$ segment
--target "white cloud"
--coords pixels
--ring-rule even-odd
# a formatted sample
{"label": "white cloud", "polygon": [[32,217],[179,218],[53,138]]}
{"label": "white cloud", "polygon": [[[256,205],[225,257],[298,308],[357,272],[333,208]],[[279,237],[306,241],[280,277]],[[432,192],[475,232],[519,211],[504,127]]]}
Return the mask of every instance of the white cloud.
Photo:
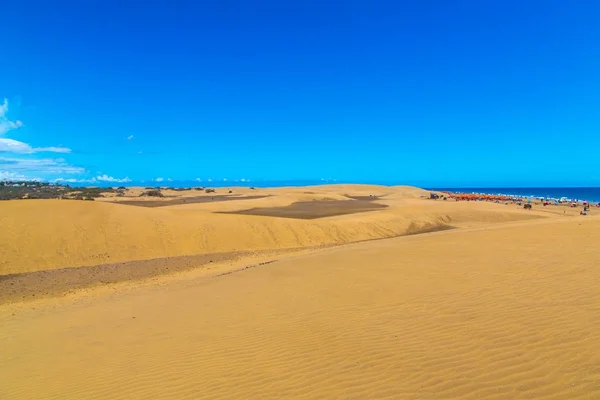
{"label": "white cloud", "polygon": [[87,183],[94,182],[96,178],[88,179],[66,178],[57,178],[52,180],[51,181],[51,182],[60,183],[58,182],[69,183]]}
{"label": "white cloud", "polygon": [[[18,153],[25,154],[30,154],[44,152],[65,153],[69,153],[72,151],[68,148],[62,147],[33,147],[27,143],[12,139],[6,138],[0,138],[0,152]],[[3,102],[0,106],[0,135],[4,135],[10,131],[17,129],[23,126],[22,122],[18,120],[13,121],[8,118],[7,115],[9,108],[8,100],[5,98]]]}
{"label": "white cloud", "polygon": [[128,177],[124,178],[115,178],[105,174],[87,179],[69,178],[57,178],[52,180],[52,182],[77,183],[86,183],[105,182],[124,183],[132,181]]}
{"label": "white cloud", "polygon": [[123,183],[127,182],[131,182],[131,181],[128,177],[122,178],[116,178],[104,174],[104,175],[98,176],[95,178],[97,181],[112,182]]}
{"label": "white cloud", "polygon": [[160,177],[153,180],[156,182],[160,182],[164,181],[164,178]]}
{"label": "white cloud", "polygon": [[202,179],[198,178],[194,179],[199,182],[202,182]]}
{"label": "white cloud", "polygon": [[27,154],[33,153],[32,147],[25,143],[11,139],[4,138],[0,138],[0,152],[24,153]]}
{"label": "white cloud", "polygon": [[53,159],[49,158],[41,159],[28,159],[9,157],[0,157],[0,170],[8,172],[26,175],[32,174],[45,175],[79,174],[86,173],[85,169],[81,167],[70,166],[65,160],[61,158]]}
{"label": "white cloud", "polygon": [[0,152],[18,153],[25,154],[30,154],[42,152],[66,153],[70,153],[72,149],[61,147],[44,147],[32,148],[29,144],[19,141],[12,139],[4,138],[0,138]]}
{"label": "white cloud", "polygon": [[6,114],[8,111],[8,101],[5,97],[1,106],[0,104],[0,118],[5,118]]}
{"label": "white cloud", "polygon": [[[24,142],[10,138],[0,137],[0,176],[4,180],[8,179],[17,180],[43,180],[39,176],[45,177],[54,175],[75,174],[81,174],[86,172],[84,168],[69,165],[63,158],[46,158],[36,159],[31,156],[37,153],[70,153],[71,149],[62,146],[42,147],[36,147]],[[3,99],[2,103],[0,103],[0,136],[23,126],[22,122],[18,120],[12,120],[8,118],[9,108],[9,103],[7,99]],[[1,156],[4,153],[16,154],[12,157],[8,157]]]}
{"label": "white cloud", "polygon": [[11,130],[17,129],[23,126],[23,123],[19,120],[15,120],[15,121],[8,119],[7,115],[9,107],[8,106],[8,101],[5,97],[1,106],[0,104],[0,135],[4,134]]}
{"label": "white cloud", "polygon": [[45,152],[64,153],[71,153],[71,149],[70,148],[60,147],[56,147],[52,146],[50,147],[46,147],[34,148],[35,153],[36,152]]}
{"label": "white cloud", "polygon": [[17,129],[23,126],[23,124],[20,120],[15,121],[11,121],[7,119],[2,119],[4,120],[0,120],[0,134],[4,134],[11,130]]}
{"label": "white cloud", "polygon": [[132,140],[134,137],[134,135],[131,135],[127,137],[127,140]]}
{"label": "white cloud", "polygon": [[15,173],[13,172],[0,170],[0,181],[42,181],[42,179],[37,177],[33,177],[21,174],[22,173]]}

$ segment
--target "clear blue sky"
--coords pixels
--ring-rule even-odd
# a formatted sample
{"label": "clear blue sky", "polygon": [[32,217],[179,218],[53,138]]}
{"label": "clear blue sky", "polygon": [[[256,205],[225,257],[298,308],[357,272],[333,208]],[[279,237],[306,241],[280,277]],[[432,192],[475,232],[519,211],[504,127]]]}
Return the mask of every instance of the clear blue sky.
{"label": "clear blue sky", "polygon": [[217,1],[5,0],[1,6],[2,46],[0,61],[0,178],[31,177],[78,180],[105,179],[248,179],[285,180],[332,178],[341,181],[407,183],[428,186],[600,185],[600,2],[555,0],[525,1]]}

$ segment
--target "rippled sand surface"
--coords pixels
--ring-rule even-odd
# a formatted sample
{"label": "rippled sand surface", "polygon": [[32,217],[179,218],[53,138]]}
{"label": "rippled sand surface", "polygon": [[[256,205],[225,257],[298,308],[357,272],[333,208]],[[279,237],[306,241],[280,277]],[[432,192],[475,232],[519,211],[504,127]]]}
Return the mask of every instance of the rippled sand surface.
{"label": "rippled sand surface", "polygon": [[[0,398],[14,399],[368,399],[600,399],[600,271],[599,218],[536,212],[541,218],[519,217],[524,211],[493,204],[460,204],[424,201],[399,195],[385,210],[334,217],[316,222],[347,229],[337,238],[355,235],[351,228],[375,220],[380,226],[400,215],[413,222],[448,216],[457,229],[301,251],[262,255],[214,263],[210,270],[199,268],[146,281],[107,285],[65,296],[1,305],[0,310]],[[232,216],[268,224],[279,219],[251,216]],[[196,205],[185,205],[168,212],[194,212]],[[138,209],[161,212],[165,207]],[[107,207],[132,207],[104,203]],[[268,198],[248,201],[274,201]]]}

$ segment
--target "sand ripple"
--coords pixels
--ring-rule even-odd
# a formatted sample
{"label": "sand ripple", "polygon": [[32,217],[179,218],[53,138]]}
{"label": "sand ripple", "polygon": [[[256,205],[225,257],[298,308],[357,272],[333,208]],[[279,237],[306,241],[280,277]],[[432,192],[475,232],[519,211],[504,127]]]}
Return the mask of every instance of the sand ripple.
{"label": "sand ripple", "polygon": [[2,379],[0,399],[289,399],[600,399],[600,292],[598,288],[600,252],[594,238],[600,227],[598,218],[563,222],[405,237],[317,251],[311,255],[291,256],[269,265],[219,277],[188,280],[66,299],[51,299],[25,305],[14,305],[0,309],[0,372]]}

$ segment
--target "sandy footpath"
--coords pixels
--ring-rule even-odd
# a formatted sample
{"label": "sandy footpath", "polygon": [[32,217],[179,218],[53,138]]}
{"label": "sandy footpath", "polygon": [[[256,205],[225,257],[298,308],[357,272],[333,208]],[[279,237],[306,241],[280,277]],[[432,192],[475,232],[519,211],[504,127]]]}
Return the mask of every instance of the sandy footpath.
{"label": "sandy footpath", "polygon": [[[390,191],[381,203],[390,206],[383,210],[298,222],[326,227],[328,233],[345,228],[336,238],[361,238],[373,226],[393,228],[401,220],[405,234],[410,224],[437,221],[457,227],[451,230],[346,244],[327,248],[241,257],[234,261],[216,261],[210,268],[186,269],[139,283],[135,281],[89,289],[74,294],[0,305],[0,399],[409,399],[600,399],[600,271],[599,216],[577,217],[555,208],[527,213],[515,207],[492,204],[436,202]],[[147,208],[110,204],[100,205],[161,213],[211,215],[210,206],[223,211],[217,203]],[[252,226],[276,227],[284,222],[273,217],[217,215],[208,218],[256,219]],[[263,208],[266,200],[280,208],[303,196],[289,194],[287,200],[274,196],[249,201]],[[286,229],[312,232],[314,225],[286,221]],[[124,249],[109,241],[95,245],[115,254]],[[52,268],[74,258],[54,256],[46,258]],[[82,230],[90,239],[98,232],[81,224]],[[18,271],[19,265],[12,261],[4,266]],[[234,201],[226,201],[227,212],[236,206]],[[13,239],[14,250],[24,245]],[[222,249],[230,245],[223,238]]]}

